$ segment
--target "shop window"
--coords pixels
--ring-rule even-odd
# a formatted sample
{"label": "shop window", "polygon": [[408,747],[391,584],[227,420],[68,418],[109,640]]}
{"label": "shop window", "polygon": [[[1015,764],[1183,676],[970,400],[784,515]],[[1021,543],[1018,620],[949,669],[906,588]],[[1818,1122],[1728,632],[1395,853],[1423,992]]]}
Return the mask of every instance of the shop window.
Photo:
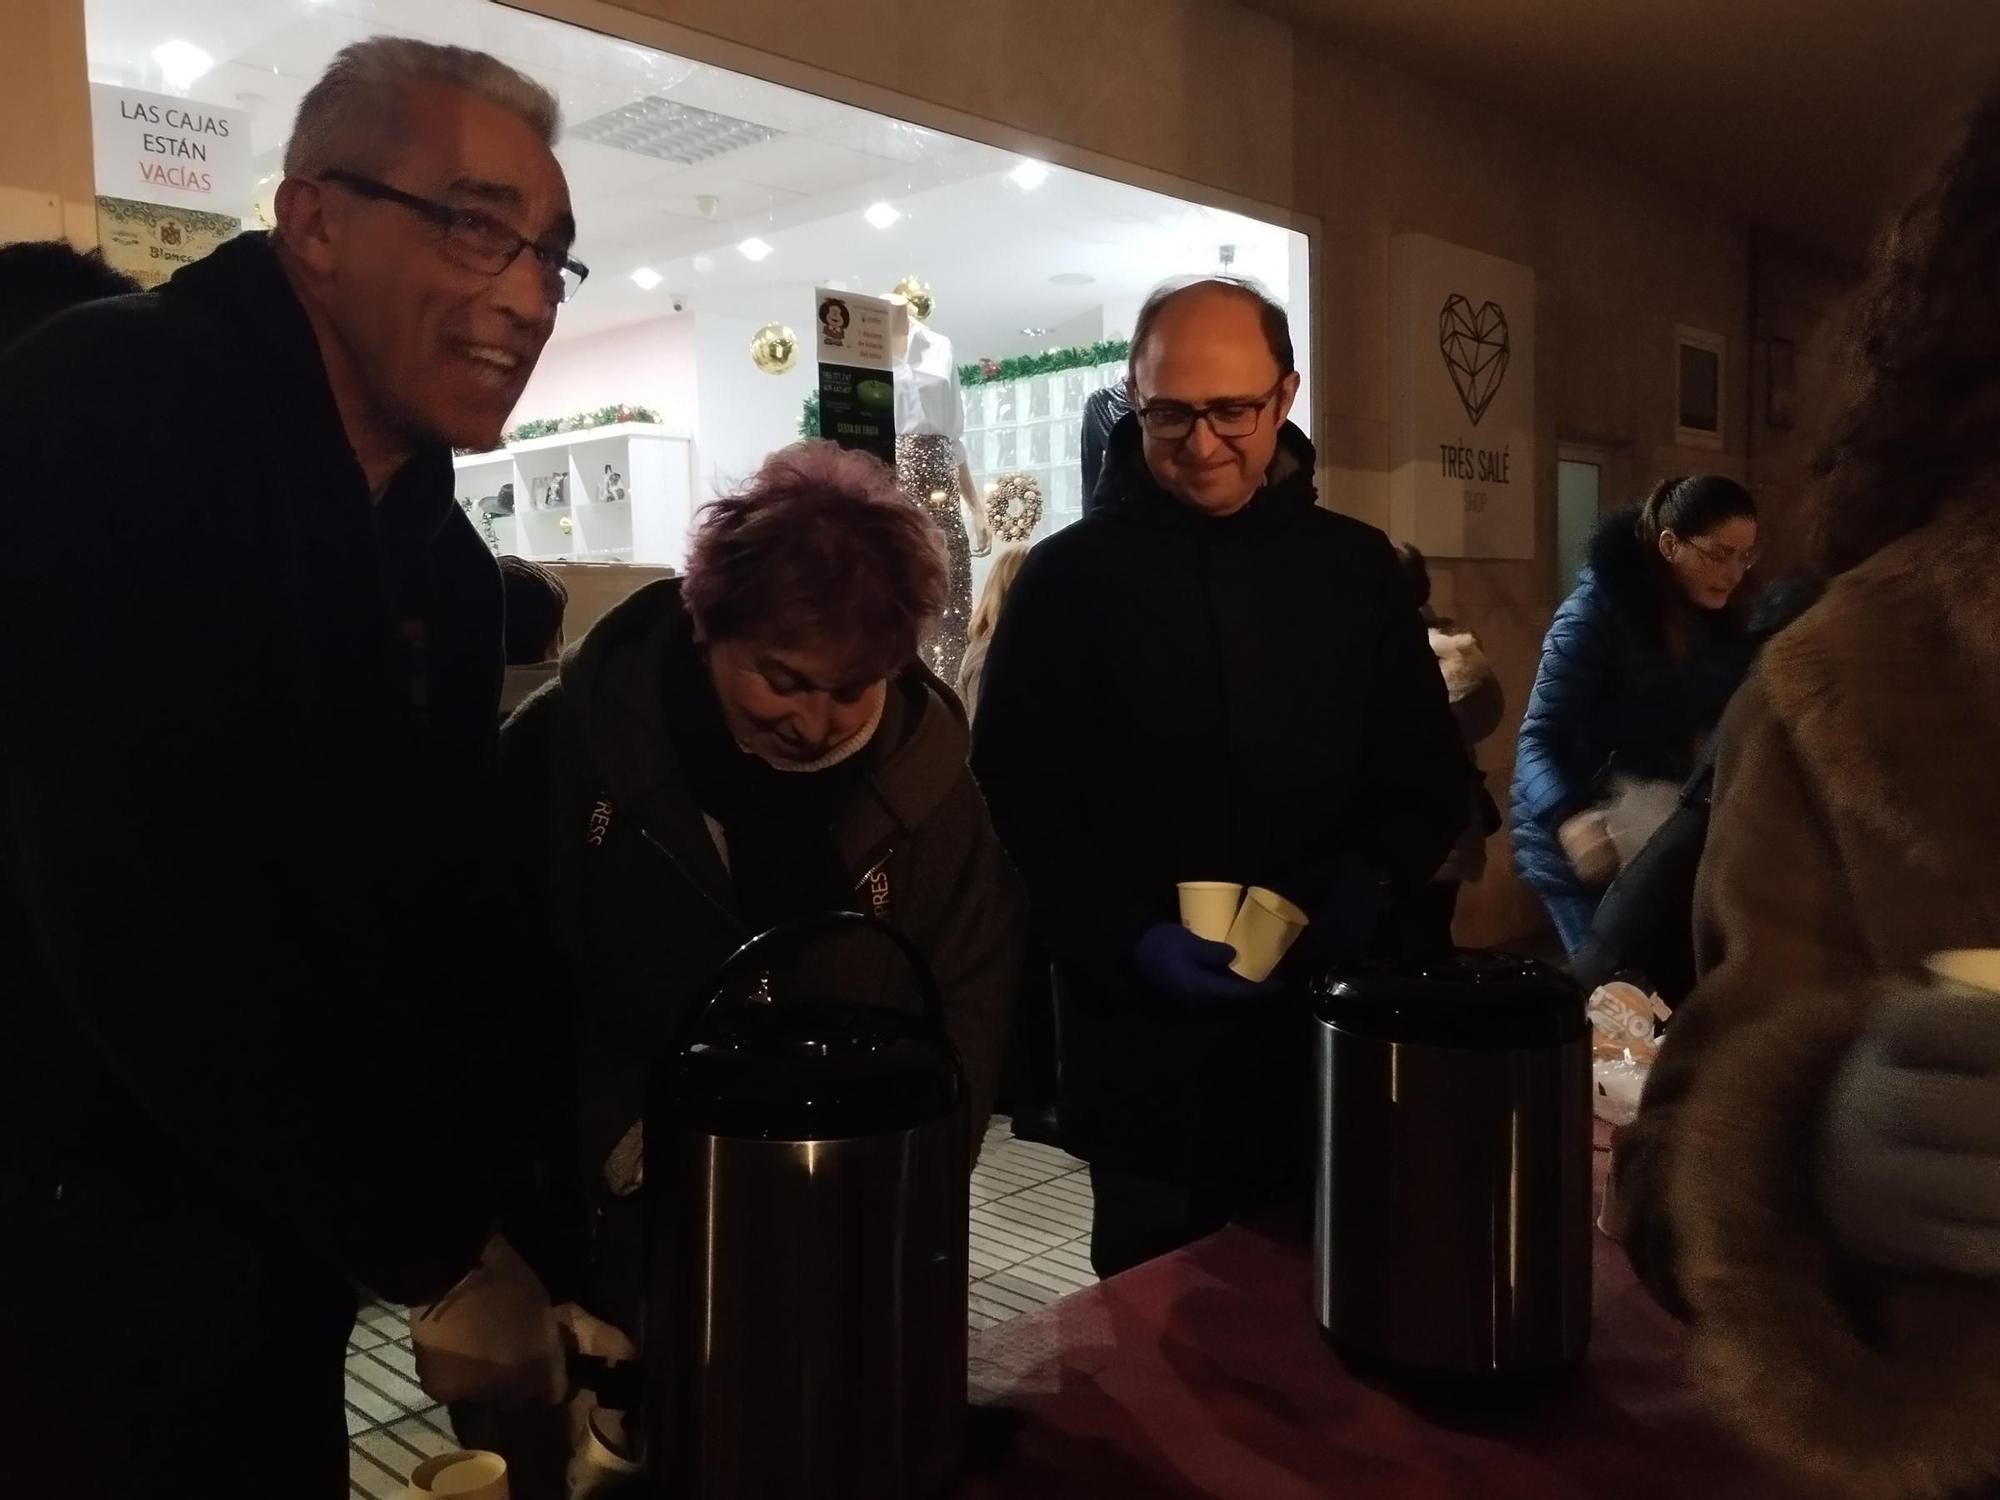
{"label": "shop window", "polygon": [[1721,336],[1686,327],[1676,329],[1677,442],[1683,447],[1722,448],[1724,444],[1725,380],[1727,341]]}

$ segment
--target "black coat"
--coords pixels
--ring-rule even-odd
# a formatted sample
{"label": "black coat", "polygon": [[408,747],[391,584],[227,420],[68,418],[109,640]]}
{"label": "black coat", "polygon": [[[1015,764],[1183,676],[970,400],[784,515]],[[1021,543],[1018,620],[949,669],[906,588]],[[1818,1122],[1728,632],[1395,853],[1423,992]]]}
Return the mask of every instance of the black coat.
{"label": "black coat", "polygon": [[1589,563],[1551,623],[1519,735],[1512,792],[1513,853],[1517,869],[1529,887],[1550,895],[1587,895],[1559,844],[1557,830],[1566,819],[1608,799],[1612,774],[1681,783],[1692,774],[1702,741],[1714,728],[1749,666],[1753,652],[1743,632],[1726,614],[1702,616],[1685,658],[1677,658],[1667,639],[1656,557],[1650,557],[1635,532],[1636,511],[1608,516],[1592,540]]}
{"label": "black coat", "polygon": [[[1272,886],[1317,915],[1311,937],[1332,938],[1373,900],[1379,880],[1427,881],[1467,817],[1465,758],[1432,653],[1389,544],[1377,530],[1314,505],[1311,444],[1287,426],[1271,481],[1237,515],[1211,520],[1173,500],[1146,470],[1135,418],[1117,428],[1100,490],[1111,503],[1032,549],[993,639],[974,734],[974,766],[1061,971],[1064,1132],[1093,1161],[1191,1181],[1233,1172],[1290,1120],[1258,1116],[1265,1103],[1295,1092],[1268,1086],[1278,1074],[1302,1084],[1309,1064],[1298,1009],[1282,1004],[1180,1016],[1136,974],[1132,949],[1148,925],[1177,919],[1176,882],[1203,879]],[[1315,944],[1301,943],[1289,977],[1310,972]]]}
{"label": "black coat", "polygon": [[[0,630],[15,647],[0,730],[0,925],[7,937],[0,991],[0,1160],[31,1182],[57,1180],[159,1200],[249,1256],[249,1282],[312,1280],[334,1305],[359,1281],[399,1300],[438,1294],[472,1262],[492,1217],[488,1191],[454,1144],[457,1121],[493,1150],[430,1050],[448,1032],[462,1060],[475,1040],[440,1001],[485,1001],[478,954],[489,938],[474,898],[504,910],[512,895],[482,880],[501,669],[501,589],[494,560],[454,502],[448,451],[420,450],[375,503],[342,428],[306,316],[265,238],[247,234],[178,274],[163,290],[75,309],[0,356],[0,463],[11,535],[37,539],[0,553]],[[215,1249],[136,1242],[121,1249],[134,1264]]]}

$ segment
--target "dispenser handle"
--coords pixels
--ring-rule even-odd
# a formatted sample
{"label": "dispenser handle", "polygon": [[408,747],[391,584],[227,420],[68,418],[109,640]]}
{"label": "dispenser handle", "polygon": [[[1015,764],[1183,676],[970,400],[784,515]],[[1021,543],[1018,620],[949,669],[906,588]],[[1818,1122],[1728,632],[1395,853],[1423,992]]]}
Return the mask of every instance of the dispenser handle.
{"label": "dispenser handle", "polygon": [[942,1033],[944,1029],[944,1003],[940,989],[922,953],[908,937],[882,919],[849,911],[832,910],[776,926],[748,940],[718,967],[710,983],[708,996],[688,1018],[680,1033],[685,1037],[697,1028],[723,996],[731,979],[751,961],[773,949],[795,955],[813,940],[839,928],[857,927],[875,932],[896,946],[916,979],[925,1021]]}

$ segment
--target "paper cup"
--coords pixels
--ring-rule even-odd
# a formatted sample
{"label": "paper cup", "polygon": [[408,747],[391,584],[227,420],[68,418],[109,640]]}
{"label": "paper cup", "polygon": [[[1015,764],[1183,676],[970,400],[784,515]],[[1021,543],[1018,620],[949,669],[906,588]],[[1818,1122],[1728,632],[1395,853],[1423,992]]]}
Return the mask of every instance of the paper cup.
{"label": "paper cup", "polygon": [[1243,892],[1241,884],[1221,882],[1182,882],[1178,887],[1180,910],[1182,925],[1199,937],[1218,942],[1226,941],[1237,915]]}
{"label": "paper cup", "polygon": [[608,1413],[594,1411],[589,1414],[582,1439],[568,1469],[569,1494],[572,1500],[587,1500],[640,1472],[641,1465],[617,1451],[600,1430],[600,1423]]}
{"label": "paper cup", "polygon": [[1225,940],[1237,951],[1230,968],[1241,977],[1260,983],[1268,978],[1310,920],[1306,913],[1276,892],[1251,886]]}
{"label": "paper cup", "polygon": [[1945,983],[2000,995],[2000,949],[1963,949],[1934,953],[1927,961],[1926,965],[1932,976]]}
{"label": "paper cup", "polygon": [[498,1454],[477,1450],[448,1453],[423,1461],[411,1474],[405,1494],[407,1500],[431,1500],[435,1497],[448,1497],[452,1500],[510,1500],[506,1462]]}

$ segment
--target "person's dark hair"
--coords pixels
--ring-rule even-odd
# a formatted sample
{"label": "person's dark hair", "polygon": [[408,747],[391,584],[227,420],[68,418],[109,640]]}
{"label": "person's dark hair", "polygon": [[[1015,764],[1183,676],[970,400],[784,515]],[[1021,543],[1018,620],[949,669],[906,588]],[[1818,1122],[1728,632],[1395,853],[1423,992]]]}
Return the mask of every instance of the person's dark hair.
{"label": "person's dark hair", "polygon": [[5,348],[53,315],[87,302],[141,292],[139,282],[105,264],[99,251],[83,252],[62,241],[26,241],[0,246],[0,350]]}
{"label": "person's dark hair", "polygon": [[1852,568],[1891,542],[1925,524],[1945,501],[1995,472],[1994,433],[2000,430],[2000,158],[2000,90],[1994,90],[1974,112],[1962,139],[1880,245],[1868,289],[1857,306],[1850,357],[1858,367],[1859,395],[1837,423],[1814,468],[1824,481],[1815,526],[1815,551],[1830,574]]}
{"label": "person's dark hair", "polygon": [[1164,310],[1176,299],[1202,289],[1223,291],[1248,301],[1257,308],[1265,339],[1282,376],[1295,371],[1295,354],[1286,309],[1259,284],[1251,279],[1216,275],[1191,279],[1178,279],[1164,283],[1148,295],[1137,316],[1129,348],[1129,368],[1135,370],[1142,348]]}
{"label": "person's dark hair", "polygon": [[1425,557],[1415,545],[1404,541],[1395,545],[1395,551],[1405,579],[1411,590],[1416,607],[1421,610],[1428,605],[1433,590]]}
{"label": "person's dark hair", "polygon": [[1671,530],[1682,539],[1703,537],[1731,519],[1758,517],[1754,499],[1740,483],[1719,474],[1673,476],[1659,483],[1640,506],[1636,524],[1639,540],[1651,551],[1664,531]]}
{"label": "person's dark hair", "polygon": [[531,665],[548,660],[561,639],[569,590],[550,568],[520,557],[506,554],[499,559],[504,594],[505,616],[504,636],[506,665]]}
{"label": "person's dark hair", "polygon": [[1781,632],[1816,603],[1825,591],[1825,580],[1816,570],[1802,569],[1787,573],[1773,580],[1758,598],[1745,623],[1745,635],[1760,645]]}
{"label": "person's dark hair", "polygon": [[871,456],[823,441],[807,441],[774,453],[744,488],[703,508],[691,543],[682,594],[702,640],[709,642],[754,638],[789,647],[834,642],[853,647],[861,661],[887,676],[914,658],[920,636],[945,606],[948,582],[947,562],[939,529],[899,491],[893,470]]}

